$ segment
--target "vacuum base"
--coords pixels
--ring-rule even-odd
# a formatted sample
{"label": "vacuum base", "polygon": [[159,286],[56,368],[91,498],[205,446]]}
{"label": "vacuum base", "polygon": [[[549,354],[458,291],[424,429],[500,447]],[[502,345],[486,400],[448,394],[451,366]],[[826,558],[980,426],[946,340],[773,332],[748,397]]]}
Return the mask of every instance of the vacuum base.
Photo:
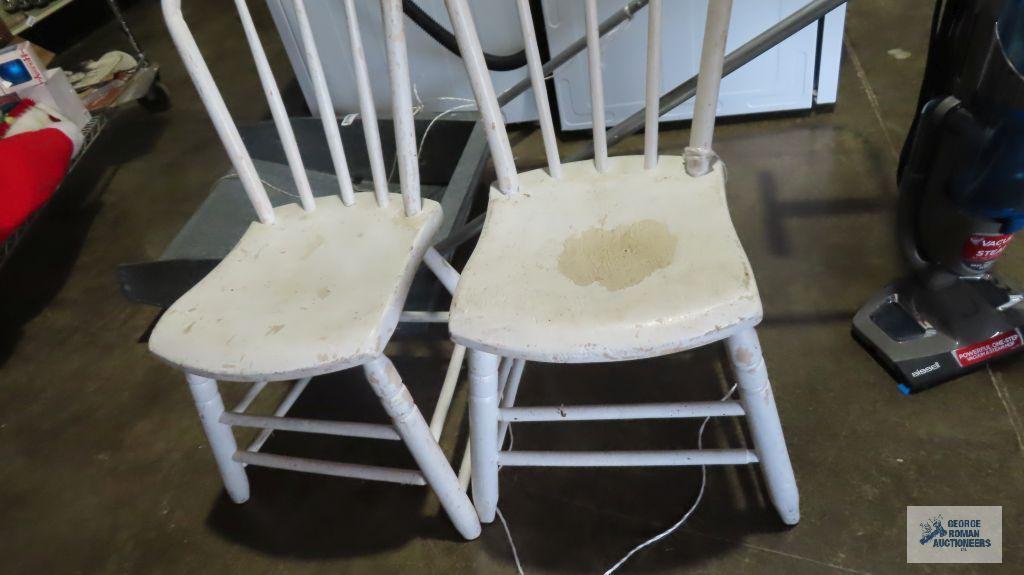
{"label": "vacuum base", "polygon": [[904,393],[909,394],[926,389],[973,371],[993,360],[1024,350],[1024,308],[1021,295],[1012,291],[992,276],[979,279],[959,279],[941,287],[927,287],[915,279],[910,278],[894,282],[872,297],[854,316],[852,334],[895,379]]}

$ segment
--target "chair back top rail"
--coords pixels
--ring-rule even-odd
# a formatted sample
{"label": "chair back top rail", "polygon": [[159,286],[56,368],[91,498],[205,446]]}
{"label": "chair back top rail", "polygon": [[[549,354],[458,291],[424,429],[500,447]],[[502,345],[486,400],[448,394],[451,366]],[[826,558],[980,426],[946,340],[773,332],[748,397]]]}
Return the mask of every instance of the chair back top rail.
{"label": "chair back top rail", "polygon": [[[266,190],[226,105],[182,13],[180,0],[162,0],[163,14],[173,41],[238,175],[243,187],[261,222],[274,224],[274,212]],[[412,91],[401,4],[401,0],[380,0],[385,33],[401,189],[405,214],[411,216],[419,212],[421,207],[420,184],[412,101]],[[254,63],[291,171],[302,207],[307,211],[315,209],[315,201],[289,118],[246,0],[234,0]],[[352,205],[356,199],[335,112],[304,0],[291,0],[326,139],[339,184],[339,194],[344,205]],[[388,204],[388,182],[367,64],[354,0],[344,0],[351,54],[372,178],[376,203],[382,207]]]}
{"label": "chair back top rail", "polygon": [[[732,0],[710,0],[702,45],[696,102],[690,137],[690,144],[684,151],[688,173],[694,177],[710,172],[713,159],[712,142],[719,89],[732,4]],[[445,0],[462,56],[484,124],[501,191],[507,194],[517,191],[515,165],[505,126],[468,5],[466,0]],[[645,88],[645,119],[644,164],[647,169],[656,168],[658,153],[658,104],[660,96],[662,20],[662,0],[649,0],[649,9]],[[586,40],[592,111],[594,162],[599,173],[605,171],[608,157],[597,0],[584,0],[586,13]],[[527,0],[517,0],[530,75],[530,82],[535,94],[549,171],[553,177],[559,177],[561,169],[554,132],[547,103],[547,95],[537,49],[537,41]]]}

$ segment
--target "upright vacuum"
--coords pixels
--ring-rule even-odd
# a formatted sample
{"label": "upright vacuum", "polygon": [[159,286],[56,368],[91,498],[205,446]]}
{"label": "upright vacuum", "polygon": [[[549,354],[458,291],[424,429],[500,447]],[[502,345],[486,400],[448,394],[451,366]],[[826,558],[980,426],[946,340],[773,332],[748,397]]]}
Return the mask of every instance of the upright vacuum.
{"label": "upright vacuum", "polygon": [[898,242],[911,274],[878,292],[854,315],[853,334],[897,380],[903,393],[919,392],[1024,349],[1024,296],[992,275],[992,268],[1024,224],[1024,76],[1024,0],[939,0],[936,6],[918,116],[903,147],[899,170]]}

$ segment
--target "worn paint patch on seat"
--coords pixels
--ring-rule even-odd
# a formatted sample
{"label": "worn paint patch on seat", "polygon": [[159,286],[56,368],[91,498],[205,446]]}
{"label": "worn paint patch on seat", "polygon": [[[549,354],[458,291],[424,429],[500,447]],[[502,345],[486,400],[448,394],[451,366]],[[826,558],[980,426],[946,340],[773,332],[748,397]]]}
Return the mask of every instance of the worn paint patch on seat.
{"label": "worn paint patch on seat", "polygon": [[586,286],[595,282],[609,290],[616,291],[637,285],[657,271],[670,265],[676,253],[678,240],[669,230],[665,223],[651,219],[647,219],[609,229],[593,227],[565,240],[558,261],[559,272],[577,285]]}

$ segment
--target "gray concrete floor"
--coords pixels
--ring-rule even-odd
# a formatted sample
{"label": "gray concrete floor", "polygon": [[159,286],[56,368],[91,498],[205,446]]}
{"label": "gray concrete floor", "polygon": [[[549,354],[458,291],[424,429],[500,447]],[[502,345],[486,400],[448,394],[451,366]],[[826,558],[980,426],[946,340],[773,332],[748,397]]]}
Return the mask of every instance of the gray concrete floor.
{"label": "gray concrete floor", "polygon": [[[181,375],[156,361],[139,341],[158,312],[123,300],[113,275],[117,263],[155,259],[229,165],[166,36],[156,2],[139,2],[128,14],[169,86],[175,109],[160,116],[133,109],[121,114],[70,182],[70,191],[0,277],[0,573],[512,573],[515,566],[499,525],[487,526],[479,541],[460,542],[426,490],[253,469],[253,498],[242,507],[231,504],[223,492]],[[1024,523],[1024,424],[1024,359],[1010,360],[909,399],[849,336],[849,319],[866,297],[901,272],[893,232],[895,158],[914,110],[932,3],[860,0],[851,3],[838,104],[829,111],[724,124],[716,147],[730,167],[729,198],[737,229],[754,265],[767,314],[760,331],[802,496],[802,523],[785,530],[766,502],[761,478],[754,469],[710,469],[704,502],[685,528],[634,558],[626,573],[1020,573],[1024,568],[1024,544],[1014,529]],[[528,573],[600,573],[635,544],[671,524],[692,503],[701,473],[696,470],[505,470],[501,503]],[[528,366],[523,386],[522,403],[716,398],[728,382],[719,345],[653,361],[594,366]],[[905,565],[905,506],[919,504],[1004,505],[1004,566]],[[266,117],[252,70],[239,65],[244,50],[229,1],[185,3],[240,123]],[[695,424],[517,426],[516,447],[693,447]],[[316,383],[296,407],[300,413],[382,417],[357,374],[347,373]],[[398,342],[397,361],[419,400],[429,406],[440,382],[447,345],[439,338]],[[362,443],[280,435],[267,448],[342,458],[405,459],[405,453]],[[707,445],[743,444],[743,427],[727,420],[708,426]],[[109,25],[69,54],[96,56],[119,38]],[[1011,280],[1024,281],[1024,250],[1012,248],[1000,268]],[[527,134],[516,150],[525,163],[541,163],[539,137]],[[676,128],[665,135],[663,149],[681,149],[687,131]],[[464,439],[464,424],[453,420],[446,448]],[[910,51],[912,57],[898,61],[886,53],[894,47]],[[640,150],[636,137],[617,148],[617,154]],[[284,74],[282,52],[271,43],[271,56]],[[258,9],[258,25],[270,30],[269,17]],[[225,395],[238,398],[239,388],[227,384]]]}

